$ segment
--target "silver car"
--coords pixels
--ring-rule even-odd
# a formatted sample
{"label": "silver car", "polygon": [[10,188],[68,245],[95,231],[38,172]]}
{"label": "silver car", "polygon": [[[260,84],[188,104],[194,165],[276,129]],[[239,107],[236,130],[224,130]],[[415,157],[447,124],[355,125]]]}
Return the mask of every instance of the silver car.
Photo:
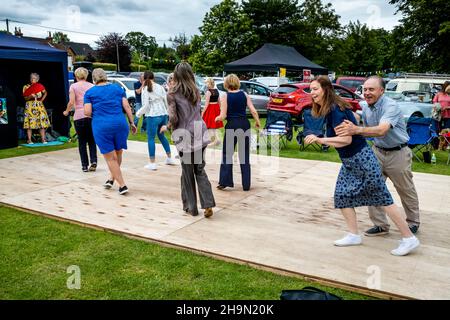
{"label": "silver car", "polygon": [[[272,90],[266,86],[262,84],[256,82],[250,81],[240,81],[241,86],[240,90],[246,92],[250,96],[251,100],[259,114],[267,114],[267,105],[269,101]],[[226,92],[224,85],[224,81],[216,81],[216,86],[219,91],[223,93]],[[249,113],[248,108],[247,111]]]}
{"label": "silver car", "polygon": [[[405,123],[412,116],[417,117],[421,117],[430,118],[431,116],[433,104],[431,103],[421,102],[419,96],[407,96],[401,93],[391,92],[385,92],[385,96],[390,98],[397,102],[401,110]],[[367,104],[364,100],[359,104]]]}

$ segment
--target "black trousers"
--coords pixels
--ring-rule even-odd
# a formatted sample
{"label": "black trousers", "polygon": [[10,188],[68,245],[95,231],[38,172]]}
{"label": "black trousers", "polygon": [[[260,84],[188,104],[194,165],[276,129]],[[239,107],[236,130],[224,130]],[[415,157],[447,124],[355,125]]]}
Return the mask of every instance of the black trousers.
{"label": "black trousers", "polygon": [[[97,163],[97,150],[92,130],[92,118],[85,118],[74,121],[75,129],[78,136],[78,144],[82,167],[87,167],[89,164],[89,159],[90,157],[90,163]],[[89,158],[88,157],[87,148],[87,144],[89,147]]]}
{"label": "black trousers", "polygon": [[225,127],[225,135],[223,143],[223,150],[222,163],[220,169],[220,174],[219,185],[226,187],[234,187],[233,176],[233,157],[237,143],[242,180],[243,191],[248,191],[251,186],[250,148],[250,123],[247,118],[235,118],[237,119],[229,118]]}
{"label": "black trousers", "polygon": [[201,208],[203,209],[216,207],[215,200],[213,194],[211,185],[205,170],[204,152],[205,148],[192,153],[185,153],[181,152],[179,153],[180,157],[182,170],[181,183],[181,193],[184,210],[196,214],[198,213],[196,183],[197,185],[200,198]]}

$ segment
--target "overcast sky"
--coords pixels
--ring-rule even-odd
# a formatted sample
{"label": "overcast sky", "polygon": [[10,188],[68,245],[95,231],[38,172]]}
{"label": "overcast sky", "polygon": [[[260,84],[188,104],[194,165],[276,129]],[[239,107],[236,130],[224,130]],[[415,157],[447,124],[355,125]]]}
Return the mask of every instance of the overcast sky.
{"label": "overcast sky", "polygon": [[[95,34],[103,34],[114,32],[125,34],[130,31],[140,31],[155,37],[160,44],[177,34],[184,32],[188,35],[199,34],[198,29],[201,25],[205,14],[213,6],[221,2],[220,0],[161,0],[142,1],[130,0],[126,1],[110,0],[11,0],[0,2],[0,19],[9,19],[47,27],[43,28],[10,22],[10,31],[20,26],[25,36],[45,37],[48,31],[55,31],[48,28],[49,27]],[[373,27],[383,27],[390,30],[398,24],[399,16],[395,14],[395,7],[388,4],[388,0],[329,0],[333,5],[343,24],[358,20]],[[72,41],[94,44],[99,36],[62,31],[68,34]],[[6,29],[6,22],[0,22],[0,29]]]}

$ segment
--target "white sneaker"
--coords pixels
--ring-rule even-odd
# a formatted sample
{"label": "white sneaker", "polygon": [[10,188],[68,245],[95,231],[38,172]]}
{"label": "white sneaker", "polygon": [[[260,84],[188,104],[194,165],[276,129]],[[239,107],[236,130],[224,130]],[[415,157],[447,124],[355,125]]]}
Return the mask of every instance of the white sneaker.
{"label": "white sneaker", "polygon": [[143,167],[149,170],[153,171],[157,170],[157,166],[156,163],[150,163],[146,165]]}
{"label": "white sneaker", "polygon": [[409,238],[404,238],[400,241],[400,244],[397,249],[392,250],[390,254],[397,256],[404,256],[408,254],[415,249],[420,246],[420,241],[414,236]]}
{"label": "white sneaker", "polygon": [[348,233],[345,237],[341,239],[334,242],[334,245],[339,247],[354,246],[362,244],[362,238],[360,235],[356,235],[351,233]]}
{"label": "white sneaker", "polygon": [[171,158],[166,158],[165,164],[168,165],[175,165],[177,164],[175,160]]}

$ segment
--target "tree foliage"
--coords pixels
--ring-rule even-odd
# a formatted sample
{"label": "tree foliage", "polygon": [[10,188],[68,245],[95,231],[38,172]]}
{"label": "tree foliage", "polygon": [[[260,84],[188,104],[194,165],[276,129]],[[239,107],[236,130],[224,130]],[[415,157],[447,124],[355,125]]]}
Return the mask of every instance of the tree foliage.
{"label": "tree foliage", "polygon": [[52,43],[57,44],[63,43],[65,42],[69,42],[70,40],[67,34],[65,34],[61,32],[54,32],[52,38]]}
{"label": "tree foliage", "polygon": [[395,29],[393,33],[394,43],[394,52],[393,59],[397,67],[412,71],[429,71],[450,73],[450,52],[449,48],[450,38],[450,1],[446,0],[435,0],[431,1],[417,0],[390,0],[390,3],[397,6],[398,11],[402,13],[404,17],[401,21],[402,24]]}
{"label": "tree foliage", "polygon": [[186,34],[184,33],[180,33],[173,38],[168,39],[174,44],[172,46],[175,50],[178,56],[181,60],[187,60],[190,55],[191,50],[190,47],[190,40]]}
{"label": "tree foliage", "polygon": [[390,56],[391,52],[391,35],[388,31],[381,29],[369,29],[368,26],[357,21],[356,23],[351,23],[345,28],[344,37],[342,41],[341,52],[344,58],[342,59],[339,71],[350,70],[369,73],[370,72],[388,69],[392,67]]}
{"label": "tree foliage", "polygon": [[137,53],[140,60],[147,58],[153,57],[155,52],[158,47],[155,37],[151,36],[148,36],[141,32],[130,32],[126,34],[125,39],[128,43],[130,47],[132,53]]}
{"label": "tree foliage", "polygon": [[224,0],[219,4],[212,7],[210,11],[204,17],[203,24],[200,28],[201,35],[193,36],[191,48],[193,53],[189,59],[196,71],[208,74],[213,74],[222,71],[224,63],[237,59],[253,51],[258,45],[260,41],[252,28],[251,20],[235,0]]}
{"label": "tree foliage", "polygon": [[329,57],[333,47],[330,40],[336,38],[340,27],[339,18],[329,4],[324,6],[320,1],[307,0],[300,4],[298,0],[243,0],[241,6],[236,0],[225,0],[213,7],[206,15],[200,28],[201,35],[193,37],[191,49],[192,55],[190,60],[197,71],[211,74],[222,71],[224,63],[232,61],[245,56],[267,43],[283,44],[295,47],[306,56],[318,63],[327,63],[331,60]]}
{"label": "tree foliage", "polygon": [[128,43],[125,38],[121,35],[117,33],[109,33],[109,34],[102,36],[96,43],[98,47],[97,54],[100,61],[105,62],[113,63],[117,64],[117,60],[119,60],[120,71],[130,71],[131,56],[130,47]]}

